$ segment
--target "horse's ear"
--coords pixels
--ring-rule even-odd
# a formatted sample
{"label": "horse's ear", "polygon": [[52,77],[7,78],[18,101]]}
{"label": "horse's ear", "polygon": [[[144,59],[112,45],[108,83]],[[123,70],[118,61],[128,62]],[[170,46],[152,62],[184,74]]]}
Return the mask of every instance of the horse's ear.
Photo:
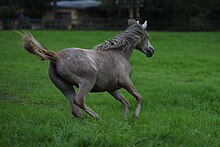
{"label": "horse's ear", "polygon": [[143,29],[146,29],[147,27],[147,22],[146,20],[142,26]]}
{"label": "horse's ear", "polygon": [[136,23],[138,22],[132,19],[128,19],[128,26],[130,26],[134,24],[138,24]]}

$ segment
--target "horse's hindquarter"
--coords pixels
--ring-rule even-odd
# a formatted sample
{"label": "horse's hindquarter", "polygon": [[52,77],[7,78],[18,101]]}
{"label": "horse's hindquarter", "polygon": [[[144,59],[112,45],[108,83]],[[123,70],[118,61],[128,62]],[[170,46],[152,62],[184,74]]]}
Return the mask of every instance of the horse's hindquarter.
{"label": "horse's hindquarter", "polygon": [[114,52],[108,51],[86,50],[82,49],[66,49],[61,51],[57,54],[59,55],[61,59],[57,62],[56,67],[57,71],[61,77],[70,82],[74,84],[74,83],[78,83],[79,84],[85,81],[89,82],[95,80],[94,86],[92,90],[91,91],[95,92],[108,91],[115,90],[121,88],[121,85],[119,84],[119,80],[124,77],[128,76],[131,74],[131,70],[129,62],[123,57],[120,55]]}
{"label": "horse's hindquarter", "polygon": [[68,82],[81,84],[79,83],[84,82],[81,80],[87,80],[94,79],[97,73],[97,70],[95,66],[87,56],[87,53],[85,52],[90,52],[92,51],[81,49],[75,48],[71,48],[69,49],[65,49],[60,51],[58,54],[60,58],[61,59],[57,61],[56,66],[57,71],[61,77],[68,81]]}

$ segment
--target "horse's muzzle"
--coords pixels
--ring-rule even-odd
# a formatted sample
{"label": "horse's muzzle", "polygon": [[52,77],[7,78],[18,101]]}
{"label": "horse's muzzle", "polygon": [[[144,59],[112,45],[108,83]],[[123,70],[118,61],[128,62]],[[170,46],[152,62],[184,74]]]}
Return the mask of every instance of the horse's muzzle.
{"label": "horse's muzzle", "polygon": [[146,56],[148,57],[152,57],[154,53],[154,48],[150,47],[146,49]]}

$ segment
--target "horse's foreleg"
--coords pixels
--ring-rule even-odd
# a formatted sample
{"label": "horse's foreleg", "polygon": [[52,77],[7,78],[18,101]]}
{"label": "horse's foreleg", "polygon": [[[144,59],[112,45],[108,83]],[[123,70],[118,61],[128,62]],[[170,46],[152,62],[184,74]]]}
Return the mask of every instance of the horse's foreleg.
{"label": "horse's foreleg", "polygon": [[122,95],[117,91],[109,91],[109,95],[110,94],[117,100],[123,104],[125,108],[125,119],[129,118],[128,117],[128,115],[130,108],[130,103],[125,99],[126,98],[122,96],[124,95]]}
{"label": "horse's foreleg", "polygon": [[101,118],[100,117],[100,116],[85,104],[86,95],[90,92],[94,85],[94,81],[85,81],[83,82],[81,83],[83,84],[79,84],[79,89],[77,94],[76,97],[75,97],[73,102],[86,112],[90,115],[96,118],[97,119]]}
{"label": "horse's foreleg", "polygon": [[138,118],[143,102],[143,98],[142,97],[138,92],[134,86],[131,80],[130,79],[126,79],[128,80],[122,82],[121,84],[122,84],[124,89],[125,89],[136,98],[137,102],[137,105],[136,110],[134,116],[136,118]]}
{"label": "horse's foreleg", "polygon": [[72,110],[72,114],[76,117],[81,118],[82,116],[82,112],[80,111],[78,106],[73,103],[73,100],[75,96],[75,91],[72,84],[66,81],[59,76],[54,67],[51,66],[53,65],[50,65],[49,70],[49,76],[51,80],[55,85],[68,99],[70,103]]}

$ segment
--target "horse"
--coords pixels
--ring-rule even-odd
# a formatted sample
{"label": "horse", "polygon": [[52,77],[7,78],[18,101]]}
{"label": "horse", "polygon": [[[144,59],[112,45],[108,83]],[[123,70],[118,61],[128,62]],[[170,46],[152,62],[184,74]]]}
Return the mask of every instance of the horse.
{"label": "horse", "polygon": [[[128,20],[128,26],[125,31],[111,39],[107,40],[91,49],[73,48],[67,48],[56,53],[48,49],[37,41],[30,32],[21,32],[25,50],[39,57],[43,60],[48,60],[50,61],[48,73],[51,80],[56,87],[68,98],[73,115],[78,118],[83,118],[81,109],[93,117],[99,120],[100,116],[84,103],[88,92],[104,92],[106,91],[117,100],[122,103],[125,108],[124,116],[127,120],[130,107],[130,102],[117,90],[123,88],[132,95],[134,96],[137,102],[136,110],[134,114],[134,118],[138,118],[143,102],[143,98],[136,89],[130,79],[132,72],[130,61],[129,61],[134,49],[138,50],[145,54],[147,57],[151,57],[154,53],[154,49],[149,40],[149,35],[147,32],[147,21],[140,25],[139,21],[132,20]],[[78,91],[76,94],[74,88],[78,86]]]}

